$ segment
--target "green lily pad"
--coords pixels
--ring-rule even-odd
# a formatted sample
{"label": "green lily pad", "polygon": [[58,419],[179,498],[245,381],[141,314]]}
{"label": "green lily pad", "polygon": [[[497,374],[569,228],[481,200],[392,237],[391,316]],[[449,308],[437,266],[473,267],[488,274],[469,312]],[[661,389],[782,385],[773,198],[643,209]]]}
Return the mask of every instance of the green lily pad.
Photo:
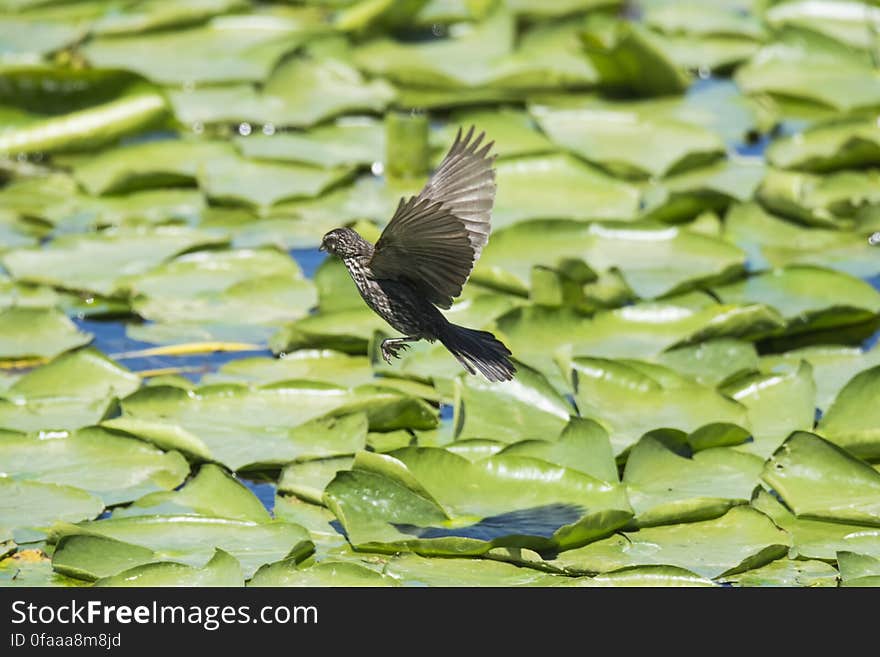
{"label": "green lily pad", "polygon": [[197,474],[178,490],[151,493],[142,497],[129,506],[115,511],[112,517],[170,514],[179,515],[188,514],[261,522],[270,521],[270,515],[258,498],[243,484],[214,464],[203,464]]}
{"label": "green lily pad", "polygon": [[606,103],[574,109],[544,109],[537,116],[541,128],[557,145],[620,176],[635,178],[661,177],[715,160],[724,155],[724,144],[715,133],[698,125],[656,116],[656,110],[648,100],[640,104],[629,104],[619,107]]}
{"label": "green lily pad", "polygon": [[461,110],[452,114],[446,126],[430,135],[431,145],[437,148],[438,157],[442,157],[448,145],[454,141],[455,135],[459,127],[473,125],[486,132],[488,138],[494,141],[493,153],[497,153],[499,159],[544,154],[558,150],[551,140],[539,131],[529,116],[525,112],[507,107],[503,107],[492,111],[481,109]]}
{"label": "green lily pad", "polygon": [[851,552],[839,552],[837,556],[842,586],[877,586],[880,582],[880,559],[871,556],[858,554]]}
{"label": "green lily pad", "polygon": [[586,318],[569,309],[551,309],[532,306],[514,310],[499,318],[497,322],[508,346],[519,361],[524,362],[546,374],[558,371],[555,356],[563,353],[618,358],[654,359],[671,347],[722,337],[750,337],[763,335],[783,327],[783,320],[774,310],[761,305],[741,306],[717,304],[701,293],[690,293],[658,302],[644,302],[596,314],[593,318]]}
{"label": "green lily pad", "polygon": [[493,225],[495,229],[526,220],[550,217],[583,221],[610,219],[627,220],[636,216],[639,192],[634,186],[618,180],[568,155],[558,154],[545,156],[534,156],[502,160],[496,166],[497,195],[493,212]]}
{"label": "green lily pad", "polygon": [[68,235],[59,237],[40,249],[17,249],[3,255],[2,263],[16,279],[36,283],[43,283],[67,289],[90,291],[109,296],[120,293],[119,280],[124,277],[143,273],[174,255],[202,246],[209,246],[224,242],[224,238],[188,228],[167,226],[152,229],[126,230],[83,235]]}
{"label": "green lily pad", "polygon": [[724,237],[748,253],[748,266],[754,270],[784,267],[791,264],[811,265],[836,270],[861,278],[871,277],[877,270],[877,255],[860,231],[848,231],[815,227],[808,227],[790,222],[768,212],[754,202],[734,206],[728,213],[725,220]]}
{"label": "green lily pad", "polygon": [[880,432],[877,421],[877,409],[874,403],[880,383],[880,366],[874,366],[854,376],[841,390],[819,423],[818,432],[832,442],[861,457],[875,459],[880,455]]}
{"label": "green lily pad", "polygon": [[42,231],[36,225],[28,223],[20,217],[17,213],[10,210],[0,210],[0,252],[16,248],[35,246],[39,240],[39,236]]}
{"label": "green lily pad", "polygon": [[388,325],[367,306],[361,308],[314,314],[287,325],[274,334],[268,344],[275,354],[285,354],[302,349],[329,349],[354,354],[366,353],[370,336],[377,331],[387,331]]}
{"label": "green lily pad", "polygon": [[880,174],[877,170],[859,171],[840,171],[821,176],[814,174],[770,169],[757,194],[758,199],[770,210],[811,226],[829,227],[841,229],[849,229],[861,224],[860,228],[870,228],[876,224],[877,207],[880,203],[880,196],[876,192]]}
{"label": "green lily pad", "polygon": [[880,311],[880,293],[869,284],[844,273],[816,267],[794,265],[750,277],[743,281],[714,288],[713,292],[726,304],[762,303],[771,306],[787,319],[786,333],[790,334],[803,333],[816,330],[842,327],[870,320]]}
{"label": "green lily pad", "polygon": [[614,7],[621,4],[620,0],[547,0],[536,4],[530,0],[508,0],[506,3],[512,13],[527,19],[543,19],[559,17],[605,8]]}
{"label": "green lily pad", "polygon": [[246,3],[241,0],[198,0],[180,5],[164,3],[160,0],[147,0],[132,6],[128,6],[123,9],[104,14],[92,26],[93,33],[111,35],[142,33],[157,29],[199,22],[213,16],[246,7]]}
{"label": "green lily pad", "polygon": [[[164,447],[172,447],[206,460],[218,461],[235,470],[248,465],[284,464],[297,459],[319,458],[353,453],[364,446],[367,420],[359,411],[365,411],[371,428],[390,430],[403,427],[432,428],[437,424],[436,412],[423,402],[388,389],[367,385],[352,389],[316,382],[291,381],[254,388],[235,384],[204,386],[191,391],[163,386],[144,388],[121,402],[122,416],[105,422],[104,426],[127,431]],[[239,440],[243,434],[251,438],[245,442]]]}
{"label": "green lily pad", "polygon": [[453,587],[457,586],[476,587],[550,586],[571,579],[546,573],[535,569],[489,559],[470,559],[458,558],[430,559],[414,554],[401,554],[389,559],[383,570],[384,574],[405,586],[414,587]]}
{"label": "green lily pad", "polygon": [[539,372],[519,366],[514,380],[500,383],[492,383],[477,377],[467,377],[456,383],[456,401],[454,423],[457,427],[455,439],[488,438],[510,443],[525,439],[551,439],[558,436],[576,411],[549,383]]}
{"label": "green lily pad", "polygon": [[140,387],[141,378],[93,349],[85,349],[63,354],[48,364],[26,373],[0,395],[0,426],[20,431],[29,431],[41,429],[74,429],[96,423],[104,418],[115,398],[126,396]]}
{"label": "green lily pad", "polygon": [[770,517],[776,525],[788,532],[792,540],[792,545],[789,556],[793,558],[815,559],[833,561],[839,551],[855,551],[880,557],[880,530],[862,525],[856,525],[797,517],[768,492],[761,490],[751,504]]}
{"label": "green lily pad", "polygon": [[66,161],[73,166],[73,176],[90,194],[97,195],[141,188],[194,184],[199,167],[204,163],[227,156],[231,151],[231,146],[221,142],[170,139],[141,143],[91,154],[87,157],[77,156]]}
{"label": "green lily pad", "polygon": [[190,472],[187,463],[177,452],[163,452],[140,441],[96,427],[90,427],[75,432],[55,431],[36,434],[4,434],[0,443],[0,451],[6,475],[20,481],[31,481],[78,487],[98,496],[108,505],[128,502],[153,491],[170,489],[181,483]]}
{"label": "green lily pad", "polygon": [[0,311],[0,358],[9,359],[52,358],[66,351],[89,343],[92,339],[92,335],[81,331],[63,313],[51,308],[32,308],[15,306]]}
{"label": "green lily pad", "polygon": [[202,382],[208,384],[230,382],[264,385],[289,380],[321,381],[349,386],[356,386],[373,381],[373,372],[368,359],[363,356],[354,356],[329,350],[301,350],[288,353],[282,358],[257,357],[237,359],[223,365],[214,373],[207,374],[202,377]]}
{"label": "green lily pad", "polygon": [[159,562],[140,565],[108,577],[97,580],[94,585],[100,587],[232,587],[245,585],[241,566],[236,558],[218,548],[211,559],[203,568],[196,568],[189,565],[172,562]]}
{"label": "green lily pad", "polygon": [[739,249],[719,239],[693,233],[681,228],[656,224],[606,223],[583,223],[571,221],[545,220],[520,224],[494,233],[473,274],[474,281],[486,284],[494,284],[518,291],[527,291],[532,265],[558,266],[566,260],[582,260],[595,270],[619,269],[629,287],[641,298],[651,298],[681,290],[702,283],[730,276],[742,268],[745,256]]}
{"label": "green lily pad", "polygon": [[[81,50],[88,63],[96,67],[121,68],[137,72],[154,81],[173,84],[213,83],[239,81],[259,81],[264,79],[282,55],[294,49],[306,39],[307,33],[292,22],[278,17],[264,16],[257,20],[249,16],[216,17],[205,25],[184,29],[162,31],[140,35],[113,37],[108,36],[92,39]],[[185,58],[178,56],[183,50],[188,54]]]}
{"label": "green lily pad", "polygon": [[283,200],[317,196],[331,186],[343,180],[350,175],[351,169],[344,167],[326,169],[291,163],[280,163],[249,160],[232,156],[208,161],[201,168],[198,176],[200,184],[207,195],[214,200],[248,205],[262,211]]}
{"label": "green lily pad", "polygon": [[748,94],[769,94],[806,101],[844,112],[870,108],[880,105],[880,77],[872,67],[868,58],[854,54],[839,46],[824,45],[812,40],[798,42],[779,42],[766,46],[757,52],[748,63],[738,68],[735,77],[737,84]]}
{"label": "green lily pad", "polygon": [[60,521],[74,522],[95,517],[103,511],[104,505],[100,498],[80,488],[36,481],[23,481],[4,476],[0,480],[0,540],[8,540],[13,538],[20,543],[43,539],[45,530],[55,522]]}
{"label": "green lily pad", "polygon": [[87,24],[80,22],[70,22],[38,20],[30,20],[7,15],[0,22],[0,30],[5,35],[0,53],[0,61],[7,63],[31,63],[39,61],[45,56],[73,44],[83,38],[87,32]]}
{"label": "green lily pad", "polygon": [[723,578],[721,582],[742,586],[813,587],[837,586],[839,575],[837,569],[825,562],[816,560],[797,560],[785,558],[779,559],[759,568]]}
{"label": "green lily pad", "polygon": [[651,33],[651,37],[654,43],[671,62],[681,69],[700,72],[715,71],[728,71],[753,56],[760,48],[760,43],[751,38],[729,35],[676,35]]}
{"label": "green lily pad", "polygon": [[339,457],[299,462],[295,462],[285,466],[278,481],[278,491],[292,493],[305,500],[317,504],[323,504],[323,494],[326,487],[334,478],[338,472],[350,470],[352,466],[352,457]]}
{"label": "green lily pad", "polygon": [[726,383],[719,390],[746,407],[753,441],[743,446],[744,450],[765,458],[769,457],[793,431],[811,431],[815,420],[816,392],[812,369],[808,363],[802,361],[797,369],[789,373],[777,374],[751,373]]}
{"label": "green lily pad", "polygon": [[766,157],[773,166],[786,169],[795,169],[816,172],[827,172],[850,168],[861,168],[873,165],[880,165],[880,128],[875,120],[849,119],[828,122],[811,126],[801,132],[774,141],[767,149]]}
{"label": "green lily pad", "polygon": [[705,520],[720,516],[736,505],[747,504],[759,482],[763,464],[760,458],[723,447],[703,450],[688,458],[676,454],[658,440],[646,435],[630,450],[623,479],[636,515],[634,522],[639,527]]}
{"label": "green lily pad", "polygon": [[305,587],[313,586],[326,587],[334,587],[338,586],[351,587],[397,586],[397,580],[369,568],[354,563],[328,560],[305,567],[300,567],[295,558],[290,558],[261,567],[249,582],[247,586],[266,587],[280,587],[284,586]]}
{"label": "green lily pad", "polygon": [[[352,470],[338,473],[325,490],[325,501],[343,525],[350,542],[357,548],[383,552],[407,550],[425,554],[458,555],[480,555],[495,546],[545,548],[575,546],[606,535],[632,517],[623,489],[617,484],[604,482],[578,472],[528,457],[497,455],[474,463],[440,448],[410,447],[385,456],[361,452],[356,455]],[[482,492],[478,497],[471,494],[476,488]]]}
{"label": "green lily pad", "polygon": [[51,564],[56,572],[75,579],[92,581],[148,563],[155,559],[155,553],[149,548],[120,541],[100,535],[82,534],[74,534],[61,537],[56,543]]}
{"label": "green lily pad", "polygon": [[286,133],[267,135],[258,134],[238,138],[234,141],[242,154],[248,158],[295,162],[328,168],[346,166],[369,166],[375,162],[381,162],[385,154],[385,132],[382,123],[370,119],[342,121],[332,125],[318,127],[304,133]]}
{"label": "green lily pad", "polygon": [[57,573],[52,569],[51,560],[40,550],[32,549],[18,551],[0,560],[0,587],[14,587],[81,586],[82,582]]}
{"label": "green lily pad", "polygon": [[849,46],[871,51],[875,46],[874,36],[880,28],[880,13],[870,2],[849,1],[845,3],[823,2],[813,2],[802,0],[779,3],[768,9],[764,18],[774,29],[797,28],[822,34]]}
{"label": "green lily pad", "polygon": [[206,251],[187,254],[165,263],[142,275],[126,279],[123,284],[134,297],[131,307],[142,317],[177,330],[189,326],[201,327],[207,337],[228,335],[226,330],[214,325],[239,327],[239,341],[250,336],[245,327],[253,327],[256,340],[270,333],[267,329],[306,315],[317,299],[311,282],[304,279],[298,265],[288,256],[273,250],[239,250],[232,251]]}
{"label": "green lily pad", "polygon": [[296,524],[278,521],[259,523],[221,518],[160,515],[115,518],[58,527],[58,538],[73,535],[83,535],[105,537],[151,550],[153,554],[152,560],[172,560],[200,568],[211,558],[216,548],[222,549],[238,560],[247,579],[262,565],[282,558],[296,545],[309,539],[307,531]]}
{"label": "green lily pad", "polygon": [[778,492],[784,502],[799,517],[822,519],[837,522],[880,526],[880,474],[867,464],[838,447],[812,434],[798,431],[790,437],[766,464],[763,479]]}
{"label": "green lily pad", "polygon": [[633,23],[621,22],[608,32],[588,30],[582,35],[585,53],[599,74],[599,85],[610,89],[631,92],[641,96],[658,96],[681,93],[689,83],[686,74],[664,52],[663,45],[651,31]]}
{"label": "green lily pad", "polygon": [[700,384],[714,386],[738,374],[757,369],[760,360],[752,343],[726,338],[720,338],[668,350],[657,356],[657,362],[693,379]]}
{"label": "green lily pad", "polygon": [[[608,434],[598,423],[584,418],[572,417],[556,440],[528,440],[516,442],[503,447],[500,452],[506,455],[537,458],[544,461],[587,474],[603,481],[619,482],[618,471]],[[460,441],[456,441],[446,448],[453,452]]]}
{"label": "green lily pad", "polygon": [[650,0],[645,3],[643,19],[650,26],[670,34],[686,33],[690,35],[730,35],[760,39],[766,34],[759,17],[754,14],[760,3],[749,0],[723,0],[710,6],[697,0],[672,1],[666,0]]}
{"label": "green lily pad", "polygon": [[[337,529],[339,525],[334,516],[326,507],[300,500],[298,497],[275,494],[274,509],[275,517],[281,520],[298,524],[307,529],[317,550],[322,551],[328,551],[348,545],[343,535]],[[320,495],[324,491],[318,491]]]}
{"label": "green lily pad", "polygon": [[572,577],[561,581],[560,586],[610,587],[702,587],[714,586],[711,580],[697,575],[689,570],[672,566],[662,566],[646,565],[625,568],[597,575],[593,577]]}
{"label": "green lily pad", "polygon": [[747,412],[743,406],[712,389],[698,384],[662,366],[638,362],[579,357],[571,361],[576,382],[575,398],[580,414],[597,420],[608,430],[615,454],[622,454],[635,444],[644,433],[659,427],[671,428],[689,432],[711,423],[723,422],[747,426]]}
{"label": "green lily pad", "polygon": [[768,517],[748,507],[734,507],[720,518],[699,522],[653,527],[611,537],[580,548],[561,553],[552,564],[573,573],[606,572],[629,566],[660,564],[682,567],[710,579],[724,577],[763,566],[787,553],[789,542],[788,535],[774,525]]}

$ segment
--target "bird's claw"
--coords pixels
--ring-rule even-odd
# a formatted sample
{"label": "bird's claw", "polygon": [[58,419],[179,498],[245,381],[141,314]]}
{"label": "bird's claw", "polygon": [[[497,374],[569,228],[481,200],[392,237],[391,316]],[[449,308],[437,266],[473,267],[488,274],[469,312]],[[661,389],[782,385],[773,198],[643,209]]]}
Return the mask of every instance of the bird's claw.
{"label": "bird's claw", "polygon": [[391,364],[391,359],[400,357],[399,352],[403,350],[404,351],[409,348],[409,345],[405,343],[398,343],[383,341],[381,345],[381,350],[383,358],[388,364]]}

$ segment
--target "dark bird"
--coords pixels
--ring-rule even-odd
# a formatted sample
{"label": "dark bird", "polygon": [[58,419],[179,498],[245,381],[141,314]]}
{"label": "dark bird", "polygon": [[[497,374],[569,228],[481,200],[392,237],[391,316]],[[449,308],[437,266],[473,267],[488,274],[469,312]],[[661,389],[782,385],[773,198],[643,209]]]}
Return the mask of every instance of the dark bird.
{"label": "dark bird", "polygon": [[350,228],[337,228],[324,235],[320,249],[341,257],[365,303],[405,337],[385,339],[381,345],[382,356],[389,364],[409,342],[439,340],[472,375],[479,371],[491,382],[513,379],[515,368],[509,359],[511,351],[490,332],[471,329],[450,323],[437,308],[448,309],[459,295],[487,241],[490,230],[490,216],[495,194],[494,155],[488,156],[494,141],[481,147],[484,133],[473,139],[474,127],[463,138],[461,129],[448,153],[419,194],[408,199],[401,199],[394,214],[374,246]]}

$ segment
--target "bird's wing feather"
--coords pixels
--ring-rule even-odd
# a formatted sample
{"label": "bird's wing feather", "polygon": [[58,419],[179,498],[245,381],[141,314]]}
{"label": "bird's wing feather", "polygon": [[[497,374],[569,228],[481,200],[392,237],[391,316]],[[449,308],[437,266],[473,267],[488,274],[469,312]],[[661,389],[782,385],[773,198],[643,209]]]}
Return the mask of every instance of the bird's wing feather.
{"label": "bird's wing feather", "polygon": [[401,201],[394,215],[377,242],[369,268],[377,278],[407,279],[432,303],[443,308],[450,308],[453,299],[459,295],[487,241],[490,230],[490,216],[495,194],[494,156],[488,156],[493,141],[480,148],[485,133],[472,140],[474,127],[463,138],[461,128],[450,150],[418,196]]}

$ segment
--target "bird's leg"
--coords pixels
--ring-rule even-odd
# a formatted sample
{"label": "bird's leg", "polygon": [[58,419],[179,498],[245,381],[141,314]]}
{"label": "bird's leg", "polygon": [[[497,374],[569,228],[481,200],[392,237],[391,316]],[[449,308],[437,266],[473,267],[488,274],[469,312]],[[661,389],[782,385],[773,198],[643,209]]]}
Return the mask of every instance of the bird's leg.
{"label": "bird's leg", "polygon": [[383,359],[390,364],[392,357],[396,358],[400,357],[398,351],[407,349],[409,345],[405,343],[418,341],[421,338],[412,336],[407,336],[400,338],[392,338],[384,339],[381,344],[381,348]]}

